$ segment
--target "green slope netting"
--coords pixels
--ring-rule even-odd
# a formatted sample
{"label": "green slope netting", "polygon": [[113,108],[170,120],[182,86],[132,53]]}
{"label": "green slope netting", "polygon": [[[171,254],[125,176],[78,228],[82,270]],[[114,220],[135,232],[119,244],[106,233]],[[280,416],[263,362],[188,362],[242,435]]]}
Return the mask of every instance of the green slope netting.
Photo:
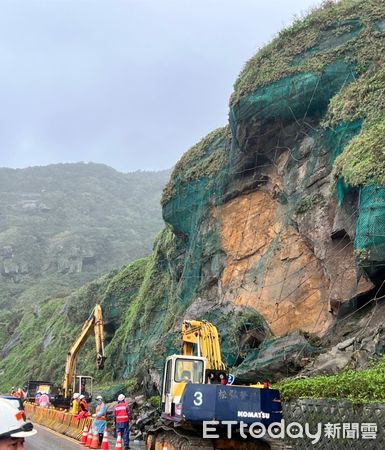
{"label": "green slope netting", "polygon": [[[358,119],[349,123],[341,122],[335,127],[329,127],[325,130],[323,138],[324,143],[329,155],[329,164],[332,166],[336,158],[340,155],[344,148],[350,141],[355,136],[360,132],[362,124],[362,119]],[[336,192],[339,206],[341,206],[344,199],[345,194],[355,188],[353,188],[346,184],[342,178],[338,178],[336,185]]]}
{"label": "green slope netting", "polygon": [[350,66],[345,62],[341,60],[332,63],[326,67],[320,75],[309,73],[295,74],[284,78],[269,85],[258,88],[252,93],[241,98],[232,108],[230,114],[230,124],[234,132],[234,124],[253,118],[263,122],[276,118],[292,121],[302,119],[309,116],[319,116],[325,111],[330,99],[344,84],[348,83],[354,79],[354,74]]}
{"label": "green slope netting", "polygon": [[[210,208],[215,205],[222,197],[228,178],[229,139],[224,128],[222,136],[207,145],[201,158],[193,161],[187,166],[187,170],[173,175],[173,195],[163,207],[163,214],[165,221],[171,225],[176,237],[176,253],[182,255],[173,262],[173,272],[177,274],[175,282],[175,294],[181,301],[181,307],[185,307],[187,302],[191,300],[194,292],[200,287],[204,286],[210,278],[219,276],[219,267],[217,251],[220,247],[217,227],[214,220],[210,223]],[[204,161],[210,160],[211,170],[206,169],[202,177],[197,170],[197,179],[188,179],[188,171],[194,174],[194,167],[202,167]],[[218,167],[212,159],[213,155],[220,159],[222,164]]]}
{"label": "green slope netting", "polygon": [[372,266],[385,261],[385,189],[374,185],[362,187],[360,191],[359,216],[357,222],[356,231],[355,248],[359,259],[364,265],[369,262]]}

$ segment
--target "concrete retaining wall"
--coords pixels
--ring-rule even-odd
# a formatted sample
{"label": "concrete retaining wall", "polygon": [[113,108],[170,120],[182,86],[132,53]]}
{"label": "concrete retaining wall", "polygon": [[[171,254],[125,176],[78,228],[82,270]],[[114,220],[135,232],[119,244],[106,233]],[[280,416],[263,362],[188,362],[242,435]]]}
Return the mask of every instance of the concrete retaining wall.
{"label": "concrete retaining wall", "polygon": [[[296,450],[307,450],[311,449],[324,450],[356,449],[359,450],[385,450],[385,404],[371,404],[360,407],[354,407],[351,403],[344,401],[320,400],[297,400],[288,402],[283,405],[284,416],[286,424],[290,422],[297,422],[301,424],[309,423],[310,431],[315,434],[318,423],[322,423],[322,437],[318,443],[313,444],[309,438],[298,439],[288,438],[285,440]],[[326,437],[324,433],[326,423],[331,423],[333,427],[339,423],[340,426],[339,438],[330,436]],[[368,430],[364,424],[377,424],[377,435],[376,439],[363,439],[364,435],[368,436]],[[352,438],[348,436],[357,435],[358,432],[359,437]],[[357,424],[359,425],[345,425],[345,431],[343,424]],[[351,428],[351,431],[347,431],[347,427]],[[353,431],[355,427],[358,431]],[[293,430],[294,435],[297,432]]]}

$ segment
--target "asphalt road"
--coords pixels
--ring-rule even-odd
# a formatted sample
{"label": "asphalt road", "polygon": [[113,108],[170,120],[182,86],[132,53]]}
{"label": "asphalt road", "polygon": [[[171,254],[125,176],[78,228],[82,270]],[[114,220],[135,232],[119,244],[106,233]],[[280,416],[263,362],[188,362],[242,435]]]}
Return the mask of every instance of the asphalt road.
{"label": "asphalt road", "polygon": [[[28,450],[74,450],[85,449],[85,447],[79,444],[74,440],[61,435],[48,429],[35,424],[34,425],[38,433],[32,437],[26,438],[25,447]],[[130,441],[130,447],[133,449],[144,449],[145,447],[143,443],[137,444]],[[115,440],[109,439],[109,446],[112,450],[114,447]]]}
{"label": "asphalt road", "polygon": [[62,436],[56,433],[43,428],[38,425],[34,424],[34,427],[37,429],[38,433],[32,437],[26,438],[25,447],[28,450],[53,450],[51,449],[60,450],[75,450],[84,449],[85,447],[77,443],[73,440]]}

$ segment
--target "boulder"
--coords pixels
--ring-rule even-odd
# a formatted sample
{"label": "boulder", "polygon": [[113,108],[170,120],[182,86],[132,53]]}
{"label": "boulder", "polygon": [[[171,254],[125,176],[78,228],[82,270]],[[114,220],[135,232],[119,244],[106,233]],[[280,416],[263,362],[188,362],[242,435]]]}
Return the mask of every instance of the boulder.
{"label": "boulder", "polygon": [[234,372],[236,376],[236,381],[242,383],[262,381],[267,378],[270,381],[276,381],[280,379],[296,373],[306,364],[308,357],[316,354],[317,350],[306,338],[301,332],[296,332],[280,337],[264,341],[259,348],[249,353],[245,359],[237,368]]}

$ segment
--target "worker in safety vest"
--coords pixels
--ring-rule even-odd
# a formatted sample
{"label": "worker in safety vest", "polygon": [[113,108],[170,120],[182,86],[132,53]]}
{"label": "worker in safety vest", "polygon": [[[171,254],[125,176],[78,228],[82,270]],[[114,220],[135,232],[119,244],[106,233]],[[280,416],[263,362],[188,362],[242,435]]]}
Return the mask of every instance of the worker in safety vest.
{"label": "worker in safety vest", "polygon": [[79,401],[80,411],[76,418],[81,419],[88,417],[90,415],[88,409],[88,404],[86,400],[84,395],[83,394],[79,396]]}
{"label": "worker in safety vest", "polygon": [[106,418],[107,408],[103,401],[103,400],[102,396],[98,396],[96,397],[97,403],[96,412],[97,413],[93,414],[94,420],[92,426],[93,432],[96,431],[99,435],[99,445],[101,445],[103,439],[103,435],[106,425]]}
{"label": "worker in safety vest", "polygon": [[80,410],[80,406],[79,393],[74,393],[73,396],[72,406],[71,410],[71,414],[75,415],[79,414]]}
{"label": "worker in safety vest", "polygon": [[118,402],[115,406],[113,412],[115,424],[115,430],[116,436],[119,432],[122,435],[125,447],[125,449],[130,449],[129,444],[129,422],[131,418],[131,414],[130,409],[125,401],[125,397],[122,393],[118,397]]}
{"label": "worker in safety vest", "polygon": [[23,412],[17,409],[4,399],[0,399],[0,450],[6,450],[11,449],[16,450],[20,450],[24,449],[24,438],[36,434],[36,430],[33,429],[32,423],[25,421]]}

